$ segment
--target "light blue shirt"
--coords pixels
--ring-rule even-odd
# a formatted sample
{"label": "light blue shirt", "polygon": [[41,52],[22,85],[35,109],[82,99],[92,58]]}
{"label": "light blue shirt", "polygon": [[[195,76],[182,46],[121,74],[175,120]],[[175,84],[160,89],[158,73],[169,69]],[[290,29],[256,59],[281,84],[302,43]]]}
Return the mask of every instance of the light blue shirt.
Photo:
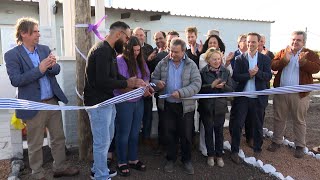
{"label": "light blue shirt", "polygon": [[[247,57],[249,64],[249,68],[250,70],[254,68],[257,64],[258,58],[258,50],[252,58],[248,52]],[[249,80],[248,81],[243,91],[245,92],[256,91],[255,82],[255,76]],[[256,94],[251,96],[247,96],[247,97],[252,98],[257,98]]]}
{"label": "light blue shirt", "polygon": [[[51,86],[50,81],[46,75],[45,75],[39,79],[40,88],[41,92],[41,100],[49,99],[53,97],[54,96],[53,93]],[[37,51],[38,51],[37,47],[34,48],[36,49],[32,52],[30,51],[23,45],[24,48],[32,62],[32,65],[33,63],[34,67],[38,67],[40,63],[40,59]]]}
{"label": "light blue shirt", "polygon": [[[175,91],[181,88],[182,88],[182,75],[185,62],[185,55],[184,58],[180,60],[180,64],[179,65],[175,65],[172,60],[173,59],[169,59],[168,64],[168,76],[166,84],[166,94],[171,94]],[[181,99],[178,99],[171,97],[167,98],[166,101],[173,103],[178,103],[182,102]]]}
{"label": "light blue shirt", "polygon": [[280,86],[288,86],[299,85],[299,55],[302,49],[301,49],[295,54],[297,55],[292,55],[290,59],[289,64],[284,68],[283,69],[281,75],[280,82]]}

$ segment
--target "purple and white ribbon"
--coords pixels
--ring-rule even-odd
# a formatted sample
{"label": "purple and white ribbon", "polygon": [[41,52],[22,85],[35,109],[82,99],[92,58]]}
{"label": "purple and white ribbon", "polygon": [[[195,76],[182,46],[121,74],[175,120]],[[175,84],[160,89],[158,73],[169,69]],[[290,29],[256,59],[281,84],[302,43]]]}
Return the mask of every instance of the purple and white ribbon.
{"label": "purple and white ribbon", "polygon": [[[195,99],[210,98],[229,97],[249,96],[256,95],[263,95],[282,94],[286,94],[304,92],[308,92],[318,90],[320,90],[320,84],[308,84],[306,85],[300,85],[290,86],[280,87],[262,90],[263,91],[240,92],[218,93],[220,94],[197,94],[191,97],[185,98],[182,99]],[[171,96],[170,94],[163,94],[165,95],[160,95],[159,98],[167,98]]]}
{"label": "purple and white ribbon", "polygon": [[[100,19],[96,24],[76,24],[75,27],[78,28],[88,28],[88,32],[94,32],[94,33],[99,39],[103,41],[104,40],[106,39],[104,38],[103,38],[98,30],[99,27],[102,22],[106,17],[107,19],[107,15],[106,15]],[[75,44],[75,49],[77,53],[79,53],[82,58],[87,61],[87,57],[82,53],[76,45]]]}
{"label": "purple and white ribbon", "polygon": [[82,27],[86,27],[88,28],[88,32],[89,32],[93,31],[96,36],[101,40],[103,41],[105,38],[102,37],[98,30],[99,27],[102,22],[106,17],[107,19],[107,15],[103,16],[96,24],[76,24],[75,27],[80,28],[78,27],[84,28]]}
{"label": "purple and white ribbon", "polygon": [[75,44],[75,49],[77,52],[78,53],[79,53],[82,58],[86,61],[88,61],[87,57],[82,53],[76,45]]}
{"label": "purple and white ribbon", "polygon": [[131,91],[112,98],[93,106],[66,106],[52,105],[44,103],[26,100],[22,99],[8,98],[0,98],[0,109],[11,109],[30,110],[75,110],[86,109],[97,108],[107,106],[112,104],[116,104],[130,100],[143,96],[145,90],[146,89],[142,87]]}

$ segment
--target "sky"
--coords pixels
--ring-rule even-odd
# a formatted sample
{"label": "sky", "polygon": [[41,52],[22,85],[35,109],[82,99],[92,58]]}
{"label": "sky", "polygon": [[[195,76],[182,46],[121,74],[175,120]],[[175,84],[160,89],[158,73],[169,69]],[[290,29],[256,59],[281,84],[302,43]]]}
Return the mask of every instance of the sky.
{"label": "sky", "polygon": [[315,50],[320,50],[320,34],[319,7],[315,5],[316,1],[306,0],[271,0],[267,1],[249,0],[221,0],[217,1],[211,0],[198,0],[194,1],[188,0],[107,0],[107,2],[111,1],[114,7],[121,7],[145,9],[150,10],[169,11],[173,14],[209,15],[215,17],[249,19],[264,20],[271,20],[276,22],[271,24],[270,46],[270,50],[276,52],[286,47],[289,43],[291,32],[297,30],[301,30],[305,31],[307,27],[307,40],[306,47]]}

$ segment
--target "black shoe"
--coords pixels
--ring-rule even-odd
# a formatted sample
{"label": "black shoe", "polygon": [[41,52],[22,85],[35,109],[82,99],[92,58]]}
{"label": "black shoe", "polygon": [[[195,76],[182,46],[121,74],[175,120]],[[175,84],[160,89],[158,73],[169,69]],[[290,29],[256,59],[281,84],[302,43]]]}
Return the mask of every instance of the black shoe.
{"label": "black shoe", "polygon": [[275,144],[277,143],[273,142],[268,146],[267,150],[271,152],[275,152],[280,148],[280,144]]}
{"label": "black shoe", "polygon": [[57,171],[53,173],[53,177],[56,178],[65,176],[67,177],[74,176],[79,174],[79,169],[75,167],[69,167],[64,170],[62,171]]}
{"label": "black shoe", "polygon": [[240,159],[238,153],[232,153],[231,155],[231,159],[234,163],[239,164],[240,164]]}
{"label": "black shoe", "polygon": [[164,167],[164,171],[167,173],[172,173],[174,170],[174,161],[168,160],[167,161]]}
{"label": "black shoe", "polygon": [[117,171],[113,170],[110,170],[109,168],[109,178],[115,177],[117,175]]}
{"label": "black shoe", "polygon": [[194,170],[193,166],[191,162],[187,162],[183,163],[183,166],[184,172],[190,175],[193,175],[194,174]]}
{"label": "black shoe", "polygon": [[159,148],[158,148],[154,150],[153,153],[154,156],[158,156],[162,155],[162,150]]}
{"label": "black shoe", "polygon": [[95,173],[91,171],[90,178],[90,179],[94,180],[94,175]]}
{"label": "black shoe", "polygon": [[253,157],[257,158],[255,159],[257,160],[261,158],[261,151],[256,151],[255,153],[254,151]]}
{"label": "black shoe", "polygon": [[[117,171],[113,170],[110,170],[109,168],[109,178],[115,177],[117,175]],[[90,179],[91,177],[91,179],[95,179],[94,176],[95,173],[91,171]]]}
{"label": "black shoe", "polygon": [[297,146],[295,152],[294,157],[298,158],[302,158],[304,156],[304,152],[303,149],[305,148]]}

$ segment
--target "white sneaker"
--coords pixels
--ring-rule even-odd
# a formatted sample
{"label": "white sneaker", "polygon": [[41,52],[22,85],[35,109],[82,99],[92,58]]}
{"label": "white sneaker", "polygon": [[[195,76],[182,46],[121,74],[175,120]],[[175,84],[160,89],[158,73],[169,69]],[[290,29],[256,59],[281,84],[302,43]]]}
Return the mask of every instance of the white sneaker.
{"label": "white sneaker", "polygon": [[117,171],[108,169],[109,173],[109,178],[115,177],[117,175]]}
{"label": "white sneaker", "polygon": [[222,158],[223,157],[218,157],[217,160],[217,165],[220,167],[224,167],[224,162]]}
{"label": "white sneaker", "polygon": [[215,162],[214,164],[214,157],[208,157],[207,162],[208,165],[210,166],[214,166]]}
{"label": "white sneaker", "polygon": [[[111,178],[116,176],[117,175],[117,171],[112,170],[108,169],[109,173],[109,177],[108,180],[111,180]],[[90,179],[94,180],[95,179],[94,176],[95,172],[94,174],[91,170]]]}

